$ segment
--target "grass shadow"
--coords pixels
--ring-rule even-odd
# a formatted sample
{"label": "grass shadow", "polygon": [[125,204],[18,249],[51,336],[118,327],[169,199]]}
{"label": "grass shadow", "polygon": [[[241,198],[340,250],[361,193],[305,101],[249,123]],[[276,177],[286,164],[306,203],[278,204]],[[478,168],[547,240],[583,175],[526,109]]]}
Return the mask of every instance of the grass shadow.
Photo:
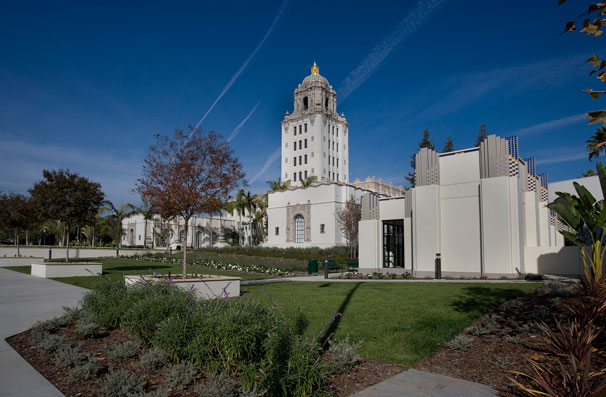
{"label": "grass shadow", "polygon": [[464,288],[464,295],[452,302],[451,305],[456,311],[464,313],[473,313],[479,315],[485,313],[497,305],[503,302],[517,297],[524,294],[520,290],[511,288],[497,289],[474,286]]}

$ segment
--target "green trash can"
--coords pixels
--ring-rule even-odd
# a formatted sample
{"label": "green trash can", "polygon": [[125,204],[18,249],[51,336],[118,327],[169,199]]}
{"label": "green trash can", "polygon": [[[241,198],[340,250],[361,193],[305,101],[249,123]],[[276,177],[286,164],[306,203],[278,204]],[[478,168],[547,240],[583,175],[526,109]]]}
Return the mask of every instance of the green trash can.
{"label": "green trash can", "polygon": [[308,263],[308,274],[313,274],[318,273],[318,260],[314,259],[310,259]]}

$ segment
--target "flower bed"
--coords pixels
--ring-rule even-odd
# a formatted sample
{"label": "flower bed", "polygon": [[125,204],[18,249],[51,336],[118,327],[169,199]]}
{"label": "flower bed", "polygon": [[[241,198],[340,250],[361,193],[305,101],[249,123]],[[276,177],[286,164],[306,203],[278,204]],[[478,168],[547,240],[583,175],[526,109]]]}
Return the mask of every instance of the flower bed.
{"label": "flower bed", "polygon": [[[235,263],[203,259],[187,260],[188,265],[218,270],[225,270],[237,272],[260,273],[275,276],[288,276],[293,274],[292,272],[283,270],[273,267],[262,266],[253,264]],[[147,255],[135,255],[128,257],[123,257],[123,259],[128,259],[137,261],[152,262],[175,265],[180,265],[182,262],[182,258],[178,257],[174,257]]]}

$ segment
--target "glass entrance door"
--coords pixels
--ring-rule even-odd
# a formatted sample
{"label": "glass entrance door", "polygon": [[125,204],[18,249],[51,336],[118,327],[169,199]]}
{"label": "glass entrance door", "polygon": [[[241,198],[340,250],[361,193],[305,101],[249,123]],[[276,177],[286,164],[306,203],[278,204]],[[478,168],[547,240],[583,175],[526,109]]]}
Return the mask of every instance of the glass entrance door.
{"label": "glass entrance door", "polygon": [[389,268],[398,267],[404,267],[404,235],[403,220],[391,220],[387,221],[383,221],[383,267]]}

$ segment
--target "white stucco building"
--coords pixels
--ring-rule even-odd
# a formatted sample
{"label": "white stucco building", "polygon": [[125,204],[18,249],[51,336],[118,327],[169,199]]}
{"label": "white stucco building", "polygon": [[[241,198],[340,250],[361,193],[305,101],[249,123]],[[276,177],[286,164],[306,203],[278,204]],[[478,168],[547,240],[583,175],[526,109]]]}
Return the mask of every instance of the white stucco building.
{"label": "white stucco building", "polygon": [[347,182],[349,177],[348,154],[348,124],[344,115],[337,114],[337,94],[326,78],[320,75],[318,66],[314,63],[310,73],[294,91],[294,109],[292,113],[286,112],[282,125],[281,152],[281,180],[286,181],[290,180],[292,186],[300,186],[301,181],[313,176],[319,181]]}
{"label": "white stucco building", "polygon": [[524,160],[518,157],[517,137],[504,139],[491,134],[479,147],[442,154],[426,148],[416,154],[415,187],[407,190],[404,197],[381,199],[373,195],[365,195],[362,201],[362,215],[359,238],[359,263],[361,272],[385,272],[398,273],[409,272],[416,276],[435,276],[436,258],[440,255],[442,275],[459,276],[512,276],[522,273],[579,274],[582,270],[579,251],[576,247],[565,247],[562,235],[558,232],[559,222],[546,206],[548,202],[547,175],[537,175],[533,158]]}

